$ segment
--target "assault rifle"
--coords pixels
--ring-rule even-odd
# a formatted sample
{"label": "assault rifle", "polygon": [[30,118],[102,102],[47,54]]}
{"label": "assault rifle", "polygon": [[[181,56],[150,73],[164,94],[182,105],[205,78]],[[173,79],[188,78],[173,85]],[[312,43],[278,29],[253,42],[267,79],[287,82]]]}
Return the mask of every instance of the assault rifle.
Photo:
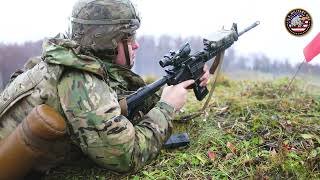
{"label": "assault rifle", "polygon": [[160,66],[165,69],[166,75],[160,79],[152,83],[137,90],[137,91],[126,98],[127,104],[128,118],[132,119],[135,113],[143,103],[145,99],[159,90],[162,86],[166,84],[171,85],[175,85],[187,80],[192,79],[196,81],[192,86],[194,92],[196,97],[199,101],[203,100],[208,93],[208,88],[200,86],[200,79],[204,73],[203,70],[205,63],[217,55],[231,46],[234,42],[238,40],[238,37],[253,28],[260,24],[257,21],[239,33],[238,34],[237,25],[233,23],[231,30],[223,30],[216,32],[211,40],[203,39],[204,49],[194,54],[190,55],[191,49],[189,43],[184,44],[178,51],[172,51],[159,61]]}

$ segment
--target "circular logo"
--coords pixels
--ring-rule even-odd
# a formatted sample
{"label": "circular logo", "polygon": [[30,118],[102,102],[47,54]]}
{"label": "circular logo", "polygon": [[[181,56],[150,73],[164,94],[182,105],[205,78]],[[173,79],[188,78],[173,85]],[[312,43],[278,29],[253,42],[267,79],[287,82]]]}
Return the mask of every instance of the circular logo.
{"label": "circular logo", "polygon": [[294,9],[290,11],[287,15],[285,19],[285,24],[286,28],[292,35],[299,36],[306,34],[311,28],[312,24],[312,19],[310,15],[306,10],[298,8],[299,9]]}

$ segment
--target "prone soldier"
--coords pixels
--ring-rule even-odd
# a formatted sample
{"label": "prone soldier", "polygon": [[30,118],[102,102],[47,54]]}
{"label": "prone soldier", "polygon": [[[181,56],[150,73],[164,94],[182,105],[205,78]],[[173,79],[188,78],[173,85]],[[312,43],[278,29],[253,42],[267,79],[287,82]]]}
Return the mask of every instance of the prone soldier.
{"label": "prone soldier", "polygon": [[[23,73],[13,76],[10,82],[0,96],[0,158],[1,170],[8,169],[0,172],[0,179],[11,177],[16,178],[24,176],[30,169],[44,171],[68,159],[72,154],[74,147],[101,167],[119,172],[133,172],[138,170],[157,156],[163,144],[171,134],[172,126],[171,122],[175,111],[181,109],[186,101],[187,87],[195,82],[191,79],[176,85],[165,87],[161,96],[154,95],[144,101],[143,115],[139,118],[129,120],[121,114],[121,108],[119,102],[145,84],[141,77],[130,70],[134,63],[135,52],[140,47],[135,38],[135,34],[140,25],[140,19],[134,6],[129,0],[79,0],[73,7],[71,22],[71,30],[68,36],[60,35],[44,41],[42,54],[36,63],[29,64]],[[9,152],[16,152],[15,158],[11,157],[12,161],[20,157],[29,159],[24,165],[18,166],[14,163],[10,165],[6,164],[9,159],[4,157],[13,156]],[[209,78],[209,73],[206,65],[201,80],[201,86],[206,86]],[[23,169],[14,174],[10,169],[19,167]],[[14,139],[18,143],[11,143]]]}

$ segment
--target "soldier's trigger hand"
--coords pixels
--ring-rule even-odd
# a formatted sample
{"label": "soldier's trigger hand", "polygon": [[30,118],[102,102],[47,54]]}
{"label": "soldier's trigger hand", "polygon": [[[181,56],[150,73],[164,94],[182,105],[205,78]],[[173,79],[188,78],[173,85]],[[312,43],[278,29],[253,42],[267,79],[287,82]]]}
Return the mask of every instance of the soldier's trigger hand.
{"label": "soldier's trigger hand", "polygon": [[163,101],[172,106],[177,110],[179,110],[183,107],[186,102],[187,96],[187,87],[193,84],[194,82],[194,80],[187,80],[176,85],[168,86],[163,89],[163,92],[160,101]]}

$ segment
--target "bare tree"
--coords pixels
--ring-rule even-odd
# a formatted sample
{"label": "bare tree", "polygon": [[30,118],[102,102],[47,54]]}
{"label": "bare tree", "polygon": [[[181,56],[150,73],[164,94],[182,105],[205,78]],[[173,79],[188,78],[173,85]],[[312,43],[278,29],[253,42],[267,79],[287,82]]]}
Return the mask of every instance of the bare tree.
{"label": "bare tree", "polygon": [[2,73],[0,73],[0,92],[3,88],[3,82]]}

